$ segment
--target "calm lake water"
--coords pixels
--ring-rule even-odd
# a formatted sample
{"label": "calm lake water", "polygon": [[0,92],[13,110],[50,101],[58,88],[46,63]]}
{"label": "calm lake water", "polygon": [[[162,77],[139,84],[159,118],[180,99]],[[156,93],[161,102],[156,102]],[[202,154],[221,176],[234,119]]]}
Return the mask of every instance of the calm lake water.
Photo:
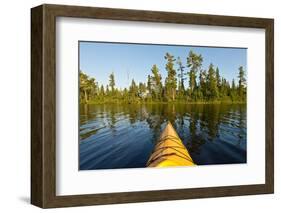
{"label": "calm lake water", "polygon": [[180,104],[152,104],[138,105],[97,104],[93,105],[80,105],[80,131],[79,154],[80,170],[101,169],[128,168],[143,168],[151,154],[159,136],[166,124],[168,120],[171,122],[197,165],[246,163],[247,134],[246,127],[246,104],[233,105],[229,104],[205,104],[201,105],[197,104],[192,105]]}

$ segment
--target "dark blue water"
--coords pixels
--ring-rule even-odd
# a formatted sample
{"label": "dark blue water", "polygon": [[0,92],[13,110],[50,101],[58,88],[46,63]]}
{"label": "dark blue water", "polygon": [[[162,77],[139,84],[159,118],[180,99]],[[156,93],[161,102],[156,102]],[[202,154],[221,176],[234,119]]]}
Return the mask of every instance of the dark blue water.
{"label": "dark blue water", "polygon": [[196,104],[192,105],[180,104],[152,104],[140,105],[96,104],[94,105],[80,105],[80,131],[79,154],[80,170],[103,169],[128,168],[140,168],[145,167],[147,161],[152,152],[158,137],[165,126],[168,120],[171,122],[197,165],[227,164],[246,163],[246,104],[240,104],[235,105],[227,104]]}

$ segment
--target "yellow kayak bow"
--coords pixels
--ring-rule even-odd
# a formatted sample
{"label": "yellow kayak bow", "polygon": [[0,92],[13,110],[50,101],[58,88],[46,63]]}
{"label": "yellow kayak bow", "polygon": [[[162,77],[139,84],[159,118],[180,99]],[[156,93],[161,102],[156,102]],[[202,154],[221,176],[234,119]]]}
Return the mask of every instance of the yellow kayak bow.
{"label": "yellow kayak bow", "polygon": [[160,136],[160,137],[156,146],[147,163],[147,167],[161,167],[182,166],[194,166],[196,165],[193,161],[188,151],[182,142],[175,130],[170,122],[168,122],[168,123]]}

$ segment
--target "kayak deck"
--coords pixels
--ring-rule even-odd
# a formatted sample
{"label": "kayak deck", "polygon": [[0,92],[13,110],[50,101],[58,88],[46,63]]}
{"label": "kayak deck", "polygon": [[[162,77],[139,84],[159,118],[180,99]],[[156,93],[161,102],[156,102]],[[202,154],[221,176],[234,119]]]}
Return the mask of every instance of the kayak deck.
{"label": "kayak deck", "polygon": [[168,122],[168,123],[160,136],[160,137],[157,144],[156,145],[154,150],[147,163],[147,167],[161,167],[182,166],[195,166],[195,164],[192,159],[188,151],[182,142],[175,130],[170,122]]}

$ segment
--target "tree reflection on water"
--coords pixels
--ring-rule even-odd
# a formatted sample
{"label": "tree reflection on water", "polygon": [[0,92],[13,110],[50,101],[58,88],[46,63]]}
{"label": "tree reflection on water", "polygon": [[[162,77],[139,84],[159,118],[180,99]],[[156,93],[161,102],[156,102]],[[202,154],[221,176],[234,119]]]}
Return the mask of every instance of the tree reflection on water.
{"label": "tree reflection on water", "polygon": [[[167,121],[171,122],[196,163],[200,165],[210,164],[231,163],[246,163],[246,105],[240,104],[169,104],[138,104],[124,105],[99,104],[95,105],[80,105],[80,162],[88,162],[80,165],[80,169],[111,168],[121,168],[144,167],[147,159],[135,159],[138,158],[148,158],[157,140]],[[107,150],[107,154],[109,158],[118,154],[120,159],[127,159],[119,155],[127,155],[128,160],[131,156],[132,163],[115,162],[114,166],[98,165],[95,162],[102,153],[102,149]],[[106,149],[103,141],[119,143],[119,147],[115,146],[113,150]],[[133,142],[134,144],[134,151],[129,150]],[[91,165],[90,160],[84,161],[83,159],[90,159],[90,155],[93,162]],[[96,156],[95,152],[100,154]]]}

